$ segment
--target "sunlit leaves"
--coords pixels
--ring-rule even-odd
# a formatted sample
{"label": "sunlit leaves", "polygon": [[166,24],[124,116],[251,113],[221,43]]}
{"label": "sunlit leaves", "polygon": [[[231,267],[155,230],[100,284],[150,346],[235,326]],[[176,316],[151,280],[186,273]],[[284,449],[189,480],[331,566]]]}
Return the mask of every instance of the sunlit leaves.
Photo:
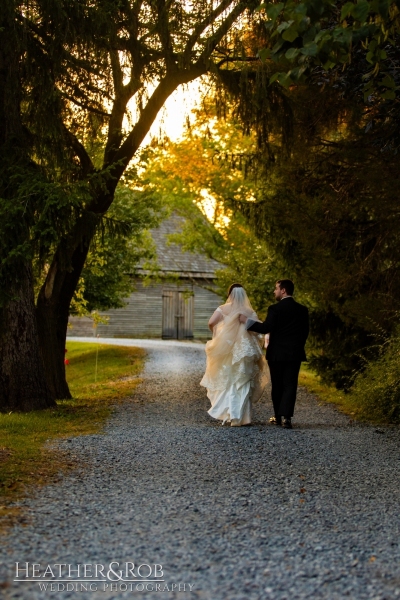
{"label": "sunlit leaves", "polygon": [[[273,76],[270,82],[277,81],[286,87],[303,79],[305,74],[317,66],[321,66],[328,71],[342,65],[347,66],[351,63],[353,53],[362,47],[365,51],[365,58],[372,68],[370,75],[374,82],[365,88],[365,98],[369,97],[373,88],[373,93],[384,100],[391,100],[396,97],[397,86],[392,84],[394,80],[390,72],[391,64],[388,55],[389,48],[396,44],[396,38],[400,33],[400,15],[398,3],[394,0],[361,0],[349,1],[338,7],[336,3],[329,0],[309,1],[288,0],[286,3],[264,4],[265,26],[274,43],[270,54],[258,53],[262,61],[271,59],[279,62],[283,58],[290,63],[285,72],[286,76],[282,72]],[[386,76],[392,77],[390,85]]]}

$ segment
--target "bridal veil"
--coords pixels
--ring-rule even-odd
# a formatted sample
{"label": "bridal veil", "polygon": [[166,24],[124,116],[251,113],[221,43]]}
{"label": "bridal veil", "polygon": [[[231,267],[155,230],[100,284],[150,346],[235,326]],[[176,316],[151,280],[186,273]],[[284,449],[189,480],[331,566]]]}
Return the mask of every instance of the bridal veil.
{"label": "bridal veil", "polygon": [[207,364],[205,373],[200,385],[207,387],[207,393],[212,405],[209,414],[217,419],[230,422],[234,425],[244,425],[251,422],[251,415],[252,403],[260,398],[268,379],[267,375],[268,370],[257,334],[247,331],[244,324],[239,322],[239,315],[243,314],[254,320],[259,320],[253,308],[243,287],[236,287],[232,290],[226,303],[218,308],[210,320],[213,325],[213,337],[206,345]]}

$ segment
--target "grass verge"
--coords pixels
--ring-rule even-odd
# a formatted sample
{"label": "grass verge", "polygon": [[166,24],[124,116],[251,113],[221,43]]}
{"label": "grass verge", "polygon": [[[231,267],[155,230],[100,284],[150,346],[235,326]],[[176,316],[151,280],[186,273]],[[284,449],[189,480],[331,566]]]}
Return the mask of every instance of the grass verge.
{"label": "grass verge", "polygon": [[354,419],[375,424],[383,424],[387,421],[383,419],[378,419],[362,406],[358,404],[353,394],[344,392],[326,384],[322,383],[320,377],[310,370],[306,364],[302,363],[299,378],[299,384],[315,395],[324,402],[335,404],[343,413]]}
{"label": "grass verge", "polygon": [[[0,414],[0,505],[0,516],[5,515],[9,517],[14,512],[6,505],[23,493],[27,484],[43,484],[58,472],[73,467],[73,462],[60,452],[44,448],[45,442],[57,438],[89,434],[98,432],[111,412],[112,405],[130,395],[140,381],[138,376],[143,368],[145,353],[142,349],[74,342],[67,342],[68,354],[67,377],[73,400],[57,401],[57,408],[27,413]],[[96,354],[97,356],[97,377],[95,382]]]}

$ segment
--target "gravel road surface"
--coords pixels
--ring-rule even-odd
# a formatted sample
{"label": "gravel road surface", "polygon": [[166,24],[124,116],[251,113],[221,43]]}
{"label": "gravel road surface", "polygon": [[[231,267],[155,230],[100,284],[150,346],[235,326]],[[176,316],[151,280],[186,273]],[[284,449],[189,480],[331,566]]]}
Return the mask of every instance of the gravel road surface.
{"label": "gravel road surface", "polygon": [[[209,401],[199,383],[205,364],[203,344],[136,340],[101,340],[124,345],[140,345],[149,351],[143,381],[130,401],[118,406],[102,433],[63,440],[57,444],[81,466],[21,502],[28,522],[15,526],[0,543],[0,596],[6,599],[68,598],[109,599],[114,598],[236,600],[352,599],[400,599],[399,494],[399,428],[355,425],[331,406],[319,405],[316,398],[300,389],[292,431],[266,425],[271,412],[268,393],[256,406],[253,426],[234,428],[223,426],[208,416]],[[34,562],[40,575],[48,565],[104,564],[104,570],[87,567],[87,574],[101,581],[86,583],[58,581],[41,592],[38,582],[15,581],[15,562],[23,568],[28,561],[30,580]],[[68,567],[52,567],[56,579],[65,579]],[[108,567],[114,560],[113,572],[123,571],[121,581]],[[71,571],[72,579],[82,579],[82,571]]]}

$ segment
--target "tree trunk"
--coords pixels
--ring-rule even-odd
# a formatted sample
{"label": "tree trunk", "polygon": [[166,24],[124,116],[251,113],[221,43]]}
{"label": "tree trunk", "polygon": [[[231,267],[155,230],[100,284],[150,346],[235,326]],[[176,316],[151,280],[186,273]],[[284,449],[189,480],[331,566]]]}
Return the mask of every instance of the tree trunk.
{"label": "tree trunk", "polygon": [[26,264],[21,270],[18,284],[10,291],[11,301],[0,310],[0,410],[18,410],[27,411],[52,407],[56,404],[46,382],[43,362],[39,347],[39,343],[35,313],[32,272],[30,265]]}
{"label": "tree trunk", "polygon": [[38,303],[36,311],[41,352],[45,368],[45,372],[47,383],[53,396],[58,399],[69,399],[72,397],[66,380],[65,365],[64,361],[65,357],[66,335],[68,320],[68,314],[61,314],[61,311],[57,310],[57,303],[49,302],[45,299],[40,299]]}
{"label": "tree trunk", "polygon": [[88,235],[84,242],[80,242],[73,252],[68,270],[60,265],[65,265],[65,259],[60,259],[63,251],[60,247],[52,263],[45,282],[40,291],[38,298],[36,310],[40,347],[44,360],[47,383],[54,397],[58,399],[70,399],[71,395],[66,379],[64,359],[70,304],[76,289],[88,253],[90,240]]}

